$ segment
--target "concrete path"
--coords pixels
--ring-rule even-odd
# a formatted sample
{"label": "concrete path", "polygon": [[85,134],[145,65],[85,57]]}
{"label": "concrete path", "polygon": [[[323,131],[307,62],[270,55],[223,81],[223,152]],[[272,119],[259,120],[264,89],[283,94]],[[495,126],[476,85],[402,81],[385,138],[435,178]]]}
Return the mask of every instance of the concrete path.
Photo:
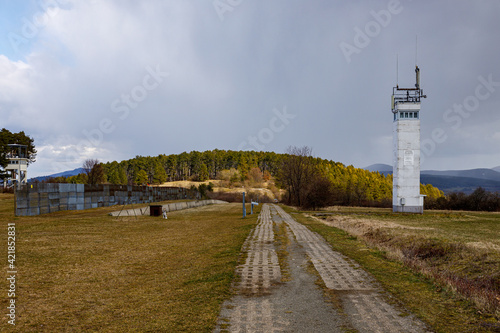
{"label": "concrete path", "polygon": [[[424,324],[415,319],[412,315],[404,314],[388,303],[373,279],[353,261],[332,250],[322,237],[297,222],[278,206],[264,204],[259,219],[259,223],[246,240],[242,251],[247,255],[246,262],[237,269],[238,281],[235,285],[236,295],[230,300],[224,303],[214,332],[354,332],[427,332]],[[288,238],[289,242],[285,252],[287,258],[282,258],[281,267],[278,258],[276,233]],[[338,300],[336,308],[330,299],[316,283],[319,275],[324,284]],[[313,273],[311,262],[318,274]]]}

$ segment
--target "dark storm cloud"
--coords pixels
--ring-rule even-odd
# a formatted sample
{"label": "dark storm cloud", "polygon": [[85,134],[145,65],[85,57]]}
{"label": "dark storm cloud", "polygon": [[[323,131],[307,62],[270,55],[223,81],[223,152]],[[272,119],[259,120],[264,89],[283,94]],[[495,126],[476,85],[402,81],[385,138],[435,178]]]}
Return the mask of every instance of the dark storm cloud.
{"label": "dark storm cloud", "polygon": [[[105,161],[143,155],[210,149],[236,149],[246,142],[245,149],[259,148],[281,152],[289,145],[310,145],[318,156],[361,167],[377,162],[390,163],[392,150],[392,116],[390,112],[390,95],[396,82],[396,55],[399,54],[399,85],[414,85],[415,38],[418,34],[418,62],[422,75],[422,86],[428,97],[422,104],[422,140],[428,140],[428,151],[423,168],[463,168],[500,166],[500,97],[499,42],[498,38],[500,6],[497,1],[368,1],[359,3],[323,1],[151,1],[145,2],[99,1],[79,2],[59,8],[31,39],[29,51],[17,60],[0,55],[0,113],[3,126],[17,130],[23,129],[35,136],[40,151],[38,162],[31,167],[32,175],[78,167],[84,158],[95,157]],[[487,99],[474,97],[482,79],[492,81]],[[446,136],[445,140],[432,138],[436,130]],[[276,111],[291,115],[281,122]],[[21,33],[22,21],[10,30]],[[459,113],[455,106],[463,104],[465,112]]]}

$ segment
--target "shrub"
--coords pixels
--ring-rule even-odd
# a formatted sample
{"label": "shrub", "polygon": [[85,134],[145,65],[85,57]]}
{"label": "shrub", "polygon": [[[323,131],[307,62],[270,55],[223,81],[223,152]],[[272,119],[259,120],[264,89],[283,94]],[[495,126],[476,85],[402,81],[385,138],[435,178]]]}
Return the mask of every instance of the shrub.
{"label": "shrub", "polygon": [[207,194],[210,199],[223,200],[223,201],[232,202],[242,202],[242,193],[228,192],[211,192]]}

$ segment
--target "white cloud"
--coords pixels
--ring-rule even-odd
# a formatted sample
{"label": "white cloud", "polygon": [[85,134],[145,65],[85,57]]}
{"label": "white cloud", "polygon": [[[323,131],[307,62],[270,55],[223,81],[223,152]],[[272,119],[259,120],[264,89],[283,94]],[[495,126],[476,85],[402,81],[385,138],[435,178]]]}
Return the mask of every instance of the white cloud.
{"label": "white cloud", "polygon": [[114,145],[108,144],[97,146],[87,145],[81,141],[77,142],[73,137],[65,136],[63,137],[58,137],[50,141],[51,143],[43,145],[37,146],[37,159],[36,163],[37,167],[35,175],[28,175],[31,177],[41,175],[47,175],[77,168],[82,166],[85,160],[90,159],[97,159],[104,162],[107,162],[115,149]]}
{"label": "white cloud", "polygon": [[32,83],[32,79],[34,74],[33,70],[30,65],[22,61],[11,61],[3,55],[0,55],[0,112],[1,118],[5,124],[20,123],[24,118],[33,116],[31,109],[27,108],[26,100],[35,92],[35,88]]}

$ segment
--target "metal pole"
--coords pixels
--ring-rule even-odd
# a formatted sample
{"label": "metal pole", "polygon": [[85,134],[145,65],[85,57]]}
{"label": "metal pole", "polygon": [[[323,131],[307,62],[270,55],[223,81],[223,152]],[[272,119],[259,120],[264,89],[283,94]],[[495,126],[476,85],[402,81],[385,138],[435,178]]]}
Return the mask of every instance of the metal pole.
{"label": "metal pole", "polygon": [[19,162],[18,167],[18,181],[17,186],[19,190],[21,187],[21,161],[19,158],[18,164]]}
{"label": "metal pole", "polygon": [[247,217],[246,216],[246,212],[245,201],[245,192],[243,192],[243,218]]}
{"label": "metal pole", "polygon": [[[15,186],[14,187],[14,212],[15,216],[18,216],[17,211],[17,200],[18,192]],[[29,191],[28,193],[28,199],[29,197]],[[4,179],[4,183],[6,180],[7,179]]]}

